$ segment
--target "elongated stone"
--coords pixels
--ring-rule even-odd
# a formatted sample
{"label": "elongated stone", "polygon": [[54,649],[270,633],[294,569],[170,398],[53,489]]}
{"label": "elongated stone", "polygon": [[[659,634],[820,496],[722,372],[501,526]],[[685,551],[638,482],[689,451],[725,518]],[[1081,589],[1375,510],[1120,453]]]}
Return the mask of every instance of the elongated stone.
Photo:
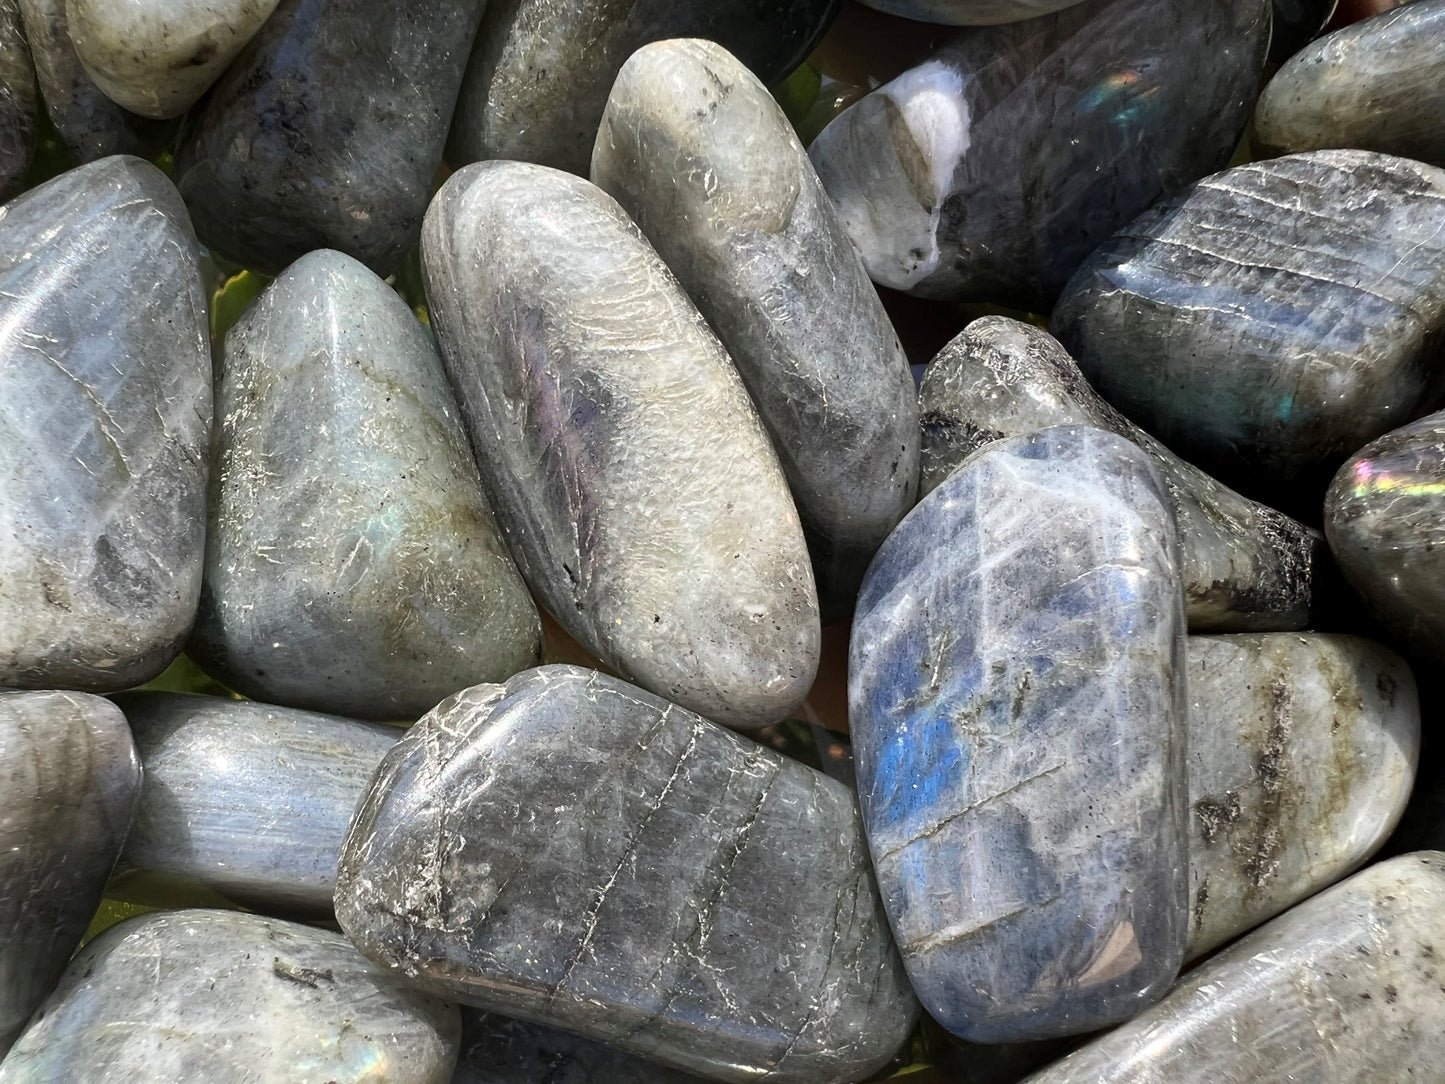
{"label": "elongated stone", "polygon": [[1445,166],[1445,0],[1421,0],[1332,33],[1301,51],[1282,67],[1262,93],[1254,114],[1253,146],[1265,152],[1282,153],[1328,148],[1361,148]]}
{"label": "elongated stone", "polygon": [[1342,1082],[1424,1080],[1436,1077],[1445,1051],[1445,1032],[1436,1025],[1445,1009],[1445,989],[1440,970],[1440,933],[1445,924],[1445,854],[1426,851],[1377,864],[1295,908],[1196,968],[1157,1006],[1030,1079],[1030,1084],[1149,1084],[1165,1080],[1179,1084],[1240,1084],[1279,1079]]}
{"label": "elongated stone", "polygon": [[205,93],[277,6],[275,0],[65,0],[68,26],[77,56],[95,83],[112,101],[139,115],[163,119],[180,116]]}
{"label": "elongated stone", "polygon": [[1082,0],[862,0],[867,6],[895,15],[915,20],[950,25],[987,25],[1013,22],[1037,18],[1076,4]]}
{"label": "elongated stone", "polygon": [[104,691],[142,683],[160,673],[178,652],[195,614],[200,589],[211,400],[211,373],[196,243],[183,204],[161,171],[135,158],[115,157],[67,172],[0,209],[0,618],[0,685]]}
{"label": "elongated stone", "polygon": [[1445,660],[1445,410],[1393,430],[1362,449],[1340,468],[1328,490],[1324,511],[1325,532],[1336,559],[1347,580],[1358,590],[1372,613],[1417,660],[1430,665]]}
{"label": "elongated stone", "polygon": [[592,180],[616,197],[681,281],[734,359],[777,449],[807,535],[825,620],[849,613],[869,559],[915,500],[918,456],[917,401],[909,364],[873,287],[786,117],[761,82],[720,46],[697,39],[646,45],[624,65],[612,90],[593,154]]}
{"label": "elongated stone", "polygon": [[1176,527],[1161,480],[1145,452],[1121,437],[1090,428],[1058,427],[993,443],[968,460],[905,519],[880,550],[861,591],[852,631],[848,695],[860,797],[881,892],[914,989],[935,1020],[965,1039],[1008,1043],[1084,1032],[1131,1017],[1165,992],[1179,967],[1186,935],[1184,625]]}
{"label": "elongated stone", "polygon": [[916,1010],[872,880],[854,798],[844,785],[613,677],[571,666],[550,666],[458,693],[417,724],[384,760],[348,831],[338,875],[335,910],[341,926],[372,959],[398,969],[416,986],[462,1002],[614,1043],[624,1050],[721,1081],[840,1082],[862,1079],[883,1065],[911,1029]]}
{"label": "elongated stone", "polygon": [[1234,150],[1258,91],[1268,37],[1270,0],[1165,0],[1144,5],[1128,0],[1089,0],[1043,18],[959,34],[930,57],[850,107],[819,135],[809,152],[874,282],[926,297],[984,300],[1044,312],[1077,266],[1098,244],[1161,196],[1223,166]]}
{"label": "elongated stone", "polygon": [[336,866],[348,822],[378,764],[403,732],[397,728],[222,697],[143,691],[116,697],[133,730],[146,775],[137,814],[117,871],[115,895],[155,902],[160,892],[208,890],[252,909],[325,915],[331,911]]}
{"label": "elongated stone", "polygon": [[0,1067],[2,1084],[34,1084],[58,1080],[131,1082],[190,1081],[224,1084],[271,1080],[311,1084],[355,1084],[383,1080],[400,1084],[446,1084],[456,1060],[460,1024],[456,1007],[420,995],[365,960],[340,934],[266,917],[227,911],[185,910],[147,914],[107,929],[75,956],[56,990]]}
{"label": "elongated stone", "polygon": [[1330,150],[1247,164],[1206,179],[1178,198],[1158,204],[1112,238],[1081,267],[1053,312],[1053,329],[1093,385],[1113,404],[1180,454],[1250,495],[1313,507],[1340,461],[1370,440],[1439,402],[1445,383],[1437,363],[1445,336],[1445,170],[1371,152]]}
{"label": "elongated stone", "polygon": [[435,345],[401,298],[362,264],[336,251],[319,251],[303,257],[265,290],[227,335],[217,383],[217,435],[203,596],[192,644],[192,656],[225,685],[262,700],[365,718],[413,720],[459,688],[507,677],[538,662],[541,631],[537,611],[498,533]]}
{"label": "elongated stone", "polygon": [[1413,677],[1403,659],[1376,643],[1352,636],[1284,633],[1190,638],[1188,642],[1190,849],[1191,916],[1188,957],[1197,958],[1353,871],[1381,846],[1400,818],[1414,783],[1420,740],[1420,709]]}
{"label": "elongated stone", "polygon": [[534,162],[585,176],[610,89],[624,62],[645,43],[677,38],[701,38],[722,43],[766,83],[778,82],[804,61],[840,7],[840,0],[796,0],[783,4],[760,4],[753,0],[490,0],[459,98],[447,149],[447,161],[455,167],[482,160],[502,159]]}
{"label": "elongated stone", "polygon": [[0,201],[7,200],[16,194],[30,165],[35,148],[38,93],[35,70],[26,38],[18,0],[0,0]]}
{"label": "elongated stone", "polygon": [[463,1010],[461,1045],[457,1068],[450,1084],[577,1084],[698,1084],[700,1077],[638,1058],[619,1049],[571,1033],[486,1012]]}
{"label": "elongated stone", "polygon": [[18,0],[41,94],[50,119],[72,159],[83,165],[118,153],[150,158],[167,145],[176,133],[176,125],[143,118],[118,106],[98,87],[83,66],[72,42],[68,27],[66,0]]}
{"label": "elongated stone", "polygon": [[1191,631],[1240,631],[1302,628],[1308,623],[1319,563],[1328,560],[1319,534],[1275,510],[1241,496],[1177,456],[1114,409],[1091,388],[1063,346],[1041,329],[1003,317],[989,316],[970,323],[928,366],[919,392],[922,417],[922,492],[932,492],[968,456],[989,442],[1060,424],[1085,425],[1116,433],[1144,449],[1160,473],[1179,526],[1187,615]]}
{"label": "elongated stone", "polygon": [[123,715],[105,699],[81,693],[0,691],[0,1059],[23,1029],[32,1011],[51,992],[90,922],[123,843],[141,785],[141,768]]}
{"label": "elongated stone", "polygon": [[803,700],[819,663],[819,609],[800,521],[778,461],[735,367],[663,263],[615,201],[587,182],[552,169],[521,163],[480,163],[453,174],[428,211],[421,247],[432,321],[503,534],[534,595],[581,645],[629,679],[711,719],[738,726],[761,726],[784,717]]}
{"label": "elongated stone", "polygon": [[466,61],[481,15],[483,0],[464,0],[438,5],[428,0],[283,0],[217,83],[177,154],[175,176],[205,244],[247,267],[275,273],[313,249],[330,248],[346,252],[385,276],[416,241],[431,191]]}

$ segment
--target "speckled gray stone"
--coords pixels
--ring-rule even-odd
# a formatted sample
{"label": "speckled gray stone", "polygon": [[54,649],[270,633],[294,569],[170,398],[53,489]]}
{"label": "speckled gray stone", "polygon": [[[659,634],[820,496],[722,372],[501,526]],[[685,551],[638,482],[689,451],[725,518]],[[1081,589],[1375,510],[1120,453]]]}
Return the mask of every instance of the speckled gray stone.
{"label": "speckled gray stone", "polygon": [[140,804],[118,868],[114,896],[154,903],[171,894],[204,888],[253,910],[327,915],[331,911],[336,865],[348,822],[378,764],[403,733],[399,728],[220,697],[160,692],[136,692],[116,697],[133,731],[146,775]]}
{"label": "speckled gray stone", "polygon": [[75,956],[55,992],[0,1066],[0,1084],[103,1080],[115,1084],[155,1084],[168,1081],[219,1084],[284,1081],[290,1084],[447,1084],[455,1062],[460,1024],[456,1007],[418,994],[369,963],[339,934],[266,917],[227,911],[187,910],[146,914],[107,929]]}
{"label": "speckled gray stone", "polygon": [[873,883],[854,797],[842,784],[615,678],[577,667],[549,666],[459,693],[418,723],[384,760],[348,831],[335,890],[337,921],[369,957],[399,970],[413,985],[459,1001],[572,1031],[719,1081],[769,1080],[813,1084],[862,1080],[885,1063],[910,1032],[916,1010]]}
{"label": "speckled gray stone", "polygon": [[861,0],[869,7],[908,19],[948,25],[986,25],[1015,22],[1039,17],[1072,6],[1082,0]]}
{"label": "speckled gray stone", "polygon": [[33,157],[35,146],[38,91],[34,66],[26,39],[18,0],[0,0],[0,202],[16,194]]}
{"label": "speckled gray stone", "polygon": [[925,372],[919,393],[922,418],[922,492],[932,492],[968,456],[990,441],[1060,424],[1086,425],[1116,433],[1143,448],[1158,469],[1178,521],[1187,612],[1190,631],[1242,631],[1296,629],[1308,624],[1320,560],[1327,561],[1319,534],[1275,510],[1239,495],[1177,456],[1114,409],[1092,389],[1062,346],[1042,329],[1004,317],[992,316],[973,321],[936,356]]}
{"label": "speckled gray stone", "polygon": [[457,1068],[450,1084],[644,1084],[699,1084],[702,1078],[640,1058],[619,1049],[571,1033],[486,1012],[463,1010],[461,1043]]}
{"label": "speckled gray stone", "polygon": [[65,0],[67,23],[77,56],[98,87],[113,101],[136,114],[162,119],[179,116],[204,94],[276,7],[277,0]]}
{"label": "speckled gray stone", "polygon": [[1080,268],[1053,313],[1053,329],[1093,385],[1117,407],[1176,451],[1251,496],[1314,507],[1339,462],[1373,438],[1437,404],[1445,384],[1441,350],[1445,339],[1445,170],[1371,152],[1328,150],[1243,165],[1207,179],[1179,197],[1154,207],[1107,242]]}
{"label": "speckled gray stone", "polygon": [[785,717],[802,701],[817,669],[821,637],[817,599],[801,524],[775,453],[735,367],[677,282],[615,201],[585,180],[540,166],[500,161],[469,166],[451,177],[428,210],[421,250],[432,322],[504,537],[536,599],[594,656],[649,690],[722,723],[758,727]]}
{"label": "speckled gray stone", "polygon": [[1347,580],[1358,590],[1375,617],[1395,635],[1401,648],[1426,665],[1445,662],[1445,414],[1442,410],[1382,436],[1355,454],[1337,473],[1327,493],[1324,512],[1325,532],[1337,561]]}
{"label": "speckled gray stone", "polygon": [[98,87],[82,65],[69,34],[65,0],[18,0],[41,94],[50,119],[72,159],[83,164],[116,154],[130,154],[150,158],[162,150],[176,133],[177,124],[146,119],[119,107]]}
{"label": "speckled gray stone", "polygon": [[540,660],[540,619],[491,515],[446,376],[432,340],[400,297],[362,264],[338,252],[323,250],[306,255],[266,289],[228,333],[218,367],[215,443],[205,583],[190,655],[222,683],[255,699],[364,718],[414,720],[459,688],[508,677]]}
{"label": "speckled gray stone", "polygon": [[1193,970],[1159,1005],[1028,1080],[1035,1084],[1252,1084],[1264,1080],[1312,1081],[1322,1084],[1367,1084],[1438,1079],[1445,1052],[1445,1031],[1438,1026],[1445,1009],[1445,989],[1440,968],[1445,917],[1445,853],[1421,852],[1375,865],[1285,914]]}
{"label": "speckled gray stone", "polygon": [[1270,26],[1270,0],[1156,0],[1090,0],[1039,19],[957,34],[926,60],[857,102],[829,124],[810,147],[811,158],[875,282],[926,297],[984,300],[1044,312],[1080,262],[1113,232],[1158,199],[1225,165],[1237,143],[1258,91]]}
{"label": "speckled gray stone", "polygon": [[468,66],[447,148],[447,160],[454,168],[480,160],[502,159],[534,162],[586,176],[597,131],[613,81],[630,54],[649,42],[692,37],[719,42],[737,56],[768,85],[781,80],[805,60],[841,6],[839,0],[566,0],[489,0],[476,48]]}
{"label": "speckled gray stone", "polygon": [[849,612],[872,553],[915,501],[918,465],[917,403],[911,371],[888,316],[787,118],[764,86],[736,59],[715,43],[688,39],[648,44],[624,64],[611,93],[593,154],[592,180],[619,200],[679,279],[731,354],[774,441],[807,535],[825,623]]}
{"label": "speckled gray stone", "polygon": [[32,1011],[51,991],[88,926],[123,843],[141,785],[141,767],[122,713],[105,699],[81,693],[0,691],[0,1059],[24,1027]]}
{"label": "speckled gray stone", "polygon": [[1120,436],[1084,427],[1057,427],[987,445],[917,506],[881,547],[860,593],[849,651],[849,711],[862,809],[881,892],[914,989],[933,1017],[963,1039],[999,1044],[1082,1033],[1132,1017],[1169,989],[1183,956],[1187,926],[1184,625],[1176,527],[1162,482],[1146,453]]}
{"label": "speckled gray stone", "polygon": [[1280,633],[1188,638],[1190,849],[1191,916],[1188,957],[1195,959],[1353,871],[1381,846],[1400,818],[1414,783],[1420,742],[1420,711],[1414,679],[1403,659],[1382,646],[1354,636]]}
{"label": "speckled gray stone", "polygon": [[1299,52],[1275,75],[1261,96],[1254,115],[1253,146],[1264,152],[1282,153],[1337,147],[1373,150],[1445,166],[1445,0],[1419,0],[1332,33]]}
{"label": "speckled gray stone", "polygon": [[176,155],[176,182],[191,209],[200,239],[223,255],[250,268],[275,273],[313,249],[334,248],[353,256],[384,276],[394,270],[416,239],[432,188],[461,79],[482,12],[483,0],[458,0],[440,5],[430,0],[284,0],[219,79]]}
{"label": "speckled gray stone", "polygon": [[178,652],[195,614],[201,579],[211,398],[211,370],[196,242],[180,198],[160,170],[136,158],[115,157],[67,172],[0,208],[0,685],[106,691],[141,683],[160,673]]}

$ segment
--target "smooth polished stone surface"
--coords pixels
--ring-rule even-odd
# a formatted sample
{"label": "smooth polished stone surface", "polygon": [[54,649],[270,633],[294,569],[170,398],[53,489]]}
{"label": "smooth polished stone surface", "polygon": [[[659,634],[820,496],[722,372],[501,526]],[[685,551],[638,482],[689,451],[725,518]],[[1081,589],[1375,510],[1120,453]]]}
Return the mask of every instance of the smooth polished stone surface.
{"label": "smooth polished stone surface", "polygon": [[178,652],[195,614],[201,581],[208,449],[211,421],[211,371],[197,247],[184,206],[161,171],[135,158],[113,157],[63,174],[0,208],[0,685],[108,691],[142,683],[162,672]]}
{"label": "smooth polished stone surface", "polygon": [[1247,494],[1318,507],[1317,497],[1343,459],[1375,437],[1435,405],[1445,387],[1437,361],[1445,328],[1445,170],[1365,151],[1328,150],[1242,165],[1205,180],[1184,194],[1151,209],[1107,242],[1080,268],[1052,315],[1053,329],[1099,393],[1170,447]]}
{"label": "smooth polished stone surface", "polygon": [[177,153],[175,176],[205,244],[248,268],[275,273],[313,249],[341,250],[386,276],[418,238],[467,58],[481,15],[484,0],[460,0],[440,5],[427,0],[283,0],[216,84]]}
{"label": "smooth polished stone surface", "polygon": [[803,700],[818,666],[819,608],[801,523],[776,455],[734,365],[667,268],[614,200],[584,180],[536,165],[500,161],[466,167],[444,184],[428,214],[421,246],[431,317],[502,533],[536,599],[588,650],[628,679],[720,723],[758,727],[784,718]]}
{"label": "smooth polished stone surface", "polygon": [[176,134],[177,124],[145,119],[118,106],[97,86],[79,59],[69,33],[65,0],[18,0],[41,94],[50,119],[67,151],[77,163],[88,163],[119,153],[149,158],[160,152]]}
{"label": "smooth polished stone surface", "polygon": [[792,0],[783,4],[752,0],[490,0],[461,91],[447,149],[447,161],[453,168],[481,160],[505,159],[538,163],[585,176],[609,91],[624,62],[646,43],[678,38],[701,38],[721,43],[769,85],[782,80],[808,57],[841,5],[841,0]]}
{"label": "smooth polished stone surface", "polygon": [[1191,914],[1188,957],[1197,958],[1353,871],[1381,846],[1400,819],[1415,779],[1420,740],[1420,710],[1414,679],[1404,660],[1383,646],[1354,636],[1278,633],[1188,638],[1188,775],[1191,812],[1189,849]]}
{"label": "smooth polished stone surface", "polygon": [[1445,1032],[1437,1024],[1445,1010],[1445,986],[1440,969],[1441,933],[1445,926],[1445,853],[1426,851],[1380,863],[1295,908],[1193,970],[1157,1006],[1029,1080],[1031,1084],[1252,1084],[1264,1080],[1291,1080],[1338,1084],[1437,1079],[1445,1050]]}
{"label": "smooth polished stone surface", "polygon": [[592,156],[592,180],[618,200],[679,279],[731,355],[774,441],[807,535],[825,622],[850,612],[870,557],[914,502],[918,479],[918,409],[912,373],[888,316],[787,118],[763,84],[718,44],[690,39],[649,44],[627,61],[614,84]]}
{"label": "smooth polished stone surface", "polygon": [[365,960],[340,934],[271,918],[228,911],[185,910],[146,914],[107,929],[74,958],[56,990],[0,1067],[0,1084],[103,1080],[112,1084],[152,1084],[163,1081],[247,1084],[258,1081],[285,1081],[297,1084],[447,1084],[455,1062],[460,1024],[457,1008],[416,993]]}
{"label": "smooth polished stone surface", "polygon": [[88,926],[123,843],[141,787],[141,767],[122,713],[105,699],[81,693],[0,691],[0,1059],[23,1029],[32,1011],[51,991]]}
{"label": "smooth polished stone surface", "polygon": [[206,889],[253,910],[327,915],[331,910],[336,866],[347,825],[378,764],[404,732],[398,728],[222,697],[159,692],[135,692],[116,697],[132,728],[146,774],[140,804],[117,871],[117,895],[158,903],[158,892]]}
{"label": "smooth polished stone surface", "polygon": [[17,193],[34,154],[38,95],[34,65],[26,38],[18,0],[0,0],[0,201],[7,200]]}
{"label": "smooth polished stone surface", "polygon": [[619,1049],[571,1033],[486,1012],[462,1010],[462,1035],[457,1068],[450,1084],[644,1084],[697,1084],[702,1078],[638,1058]]}
{"label": "smooth polished stone surface", "polygon": [[1080,1033],[1131,1017],[1164,993],[1178,970],[1186,934],[1184,616],[1175,525],[1163,484],[1146,454],[1120,436],[1084,427],[1058,427],[988,445],[920,503],[883,545],[866,578],[853,624],[849,676],[850,716],[862,808],[881,891],[914,988],[933,1017],[961,1038],[994,1044]]}
{"label": "smooth polished stone surface", "polygon": [[339,869],[335,908],[340,925],[371,958],[400,970],[418,989],[609,1042],[633,1053],[722,1081],[771,1080],[812,1084],[861,1080],[884,1065],[910,1032],[916,1012],[874,885],[852,791],[815,771],[617,679],[576,667],[550,666],[458,693],[417,724],[385,759],[351,825]]}
{"label": "smooth polished stone surface", "polygon": [[1424,664],[1445,662],[1445,414],[1442,410],[1389,433],[1363,448],[1340,468],[1328,490],[1324,512],[1325,533],[1340,568],[1374,615],[1396,638],[1401,647]]}
{"label": "smooth polished stone surface", "polygon": [[540,625],[537,611],[497,532],[437,349],[403,299],[353,258],[325,249],[305,256],[268,287],[227,334],[217,382],[215,464],[209,512],[205,585],[190,654],[229,688],[265,701],[364,718],[413,720],[462,687],[503,679],[539,661]]}
{"label": "smooth polished stone surface", "polygon": [[1061,424],[1086,425],[1118,434],[1144,449],[1159,471],[1178,522],[1187,617],[1191,631],[1260,631],[1303,628],[1308,625],[1318,563],[1327,559],[1319,534],[1277,511],[1239,495],[1173,453],[1121,415],[1091,388],[1066,350],[1044,330],[1004,317],[991,315],[972,322],[937,355],[925,371],[919,394],[922,423],[922,493],[932,492],[968,456],[991,441]]}
{"label": "smooth polished stone surface", "polygon": [[161,119],[179,116],[206,92],[276,7],[277,0],[65,0],[67,21],[77,56],[98,87],[113,101],[136,114]]}
{"label": "smooth polished stone surface", "polygon": [[1335,32],[1298,53],[1272,79],[1255,107],[1253,146],[1265,153],[1282,153],[1339,147],[1370,149],[1445,167],[1445,0],[1421,0]]}
{"label": "smooth polished stone surface", "polygon": [[950,25],[985,25],[1015,22],[1040,17],[1074,5],[1082,0],[860,0],[869,7],[908,19]]}
{"label": "smooth polished stone surface", "polygon": [[1257,94],[1269,31],[1270,0],[1164,0],[1146,5],[1130,0],[1090,0],[1041,19],[959,34],[929,58],[850,107],[820,134],[809,152],[874,282],[927,297],[985,300],[1043,312],[1080,262],[1112,233],[1156,200],[1223,166],[1233,152]]}

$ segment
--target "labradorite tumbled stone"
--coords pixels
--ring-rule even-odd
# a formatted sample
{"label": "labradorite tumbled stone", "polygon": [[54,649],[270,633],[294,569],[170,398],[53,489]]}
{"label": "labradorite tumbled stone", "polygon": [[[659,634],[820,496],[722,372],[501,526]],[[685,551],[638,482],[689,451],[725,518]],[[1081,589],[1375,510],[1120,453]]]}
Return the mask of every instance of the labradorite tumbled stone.
{"label": "labradorite tumbled stone", "polygon": [[190,651],[197,662],[230,688],[265,701],[364,718],[414,720],[456,689],[507,677],[539,661],[540,625],[535,607],[497,532],[446,376],[432,340],[400,297],[358,261],[333,250],[304,256],[264,291],[229,332],[217,368],[216,435],[204,590]]}
{"label": "labradorite tumbled stone", "polygon": [[909,1034],[916,1011],[872,879],[854,795],[840,783],[624,682],[577,666],[549,666],[459,693],[418,723],[384,760],[349,830],[338,873],[335,910],[341,926],[371,958],[401,972],[415,986],[465,1003],[570,1031],[715,1080],[840,1084],[865,1078],[884,1064]]}
{"label": "labradorite tumbled stone", "polygon": [[948,25],[989,25],[1037,18],[1076,4],[1082,0],[861,0],[869,7],[908,19]]}
{"label": "labradorite tumbled stone", "polygon": [[1326,150],[1243,165],[1206,179],[1175,199],[1158,204],[1109,240],[1080,268],[1053,313],[1053,329],[1093,385],[1113,404],[1180,454],[1250,495],[1312,509],[1339,462],[1373,438],[1436,405],[1445,386],[1438,363],[1445,326],[1445,170],[1367,151]]}
{"label": "labradorite tumbled stone", "polygon": [[1057,427],[987,445],[914,509],[881,548],[864,582],[851,633],[849,705],[860,798],[879,884],[913,987],[933,1017],[963,1039],[996,1043],[1078,1034],[1129,1018],[1165,993],[1179,968],[1186,937],[1184,621],[1176,527],[1162,483],[1147,454],[1122,437],[1090,428]]}
{"label": "labradorite tumbled stone", "polygon": [[201,240],[220,254],[245,266],[274,273],[313,249],[329,248],[348,253],[384,276],[394,270],[416,239],[431,192],[464,68],[482,11],[483,0],[283,0],[216,84],[182,142],[176,158],[175,180],[192,211]]}
{"label": "labradorite tumbled stone", "polygon": [[801,523],[774,450],[733,363],[663,262],[612,198],[584,180],[542,166],[489,161],[459,170],[429,208],[421,246],[431,318],[502,534],[537,600],[591,653],[636,683],[721,723],[757,727],[782,719],[802,701],[818,667],[821,634],[817,598]]}
{"label": "labradorite tumbled stone", "polygon": [[0,0],[0,200],[5,200],[16,194],[30,165],[35,146],[38,94],[35,70],[25,34],[18,0]]}
{"label": "labradorite tumbled stone", "polygon": [[197,247],[184,206],[164,174],[139,158],[113,157],[65,173],[0,208],[0,685],[109,691],[141,683],[160,673],[177,654],[194,618],[201,582],[211,409],[211,369]]}
{"label": "labradorite tumbled stone", "polygon": [[825,622],[849,613],[868,562],[887,533],[915,502],[918,465],[917,400],[909,365],[886,313],[789,122],[763,84],[719,45],[698,39],[648,44],[624,65],[611,92],[592,158],[592,180],[618,200],[680,280],[735,361],[776,447],[807,535]]}

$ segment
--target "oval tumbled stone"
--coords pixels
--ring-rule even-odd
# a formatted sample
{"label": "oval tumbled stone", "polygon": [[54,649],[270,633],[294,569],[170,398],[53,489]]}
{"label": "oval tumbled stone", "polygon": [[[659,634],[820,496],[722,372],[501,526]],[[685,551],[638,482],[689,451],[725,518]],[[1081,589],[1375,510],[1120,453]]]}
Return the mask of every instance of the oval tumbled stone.
{"label": "oval tumbled stone", "polygon": [[459,693],[418,723],[384,760],[350,827],[339,870],[335,909],[341,926],[372,959],[399,970],[416,986],[465,1003],[571,1031],[719,1081],[771,1080],[812,1084],[861,1080],[885,1064],[910,1031],[916,1011],[874,886],[854,796],[844,785],[616,678],[572,666],[549,666]]}
{"label": "oval tumbled stone", "polygon": [[851,633],[849,708],[862,809],[881,892],[914,989],[934,1018],[964,1039],[997,1043],[1081,1033],[1131,1017],[1165,992],[1179,968],[1186,936],[1184,622],[1176,527],[1162,484],[1146,453],[1120,436],[1089,428],[1057,427],[987,445],[914,509],[884,544],[865,579]]}
{"label": "oval tumbled stone", "polygon": [[733,363],[661,260],[612,198],[586,181],[542,166],[488,161],[459,170],[442,188],[427,214],[421,245],[431,317],[502,533],[534,595],[582,646],[632,681],[721,723],[759,727],[784,717],[802,701],[817,669],[820,646],[818,603],[801,524],[775,453]]}

